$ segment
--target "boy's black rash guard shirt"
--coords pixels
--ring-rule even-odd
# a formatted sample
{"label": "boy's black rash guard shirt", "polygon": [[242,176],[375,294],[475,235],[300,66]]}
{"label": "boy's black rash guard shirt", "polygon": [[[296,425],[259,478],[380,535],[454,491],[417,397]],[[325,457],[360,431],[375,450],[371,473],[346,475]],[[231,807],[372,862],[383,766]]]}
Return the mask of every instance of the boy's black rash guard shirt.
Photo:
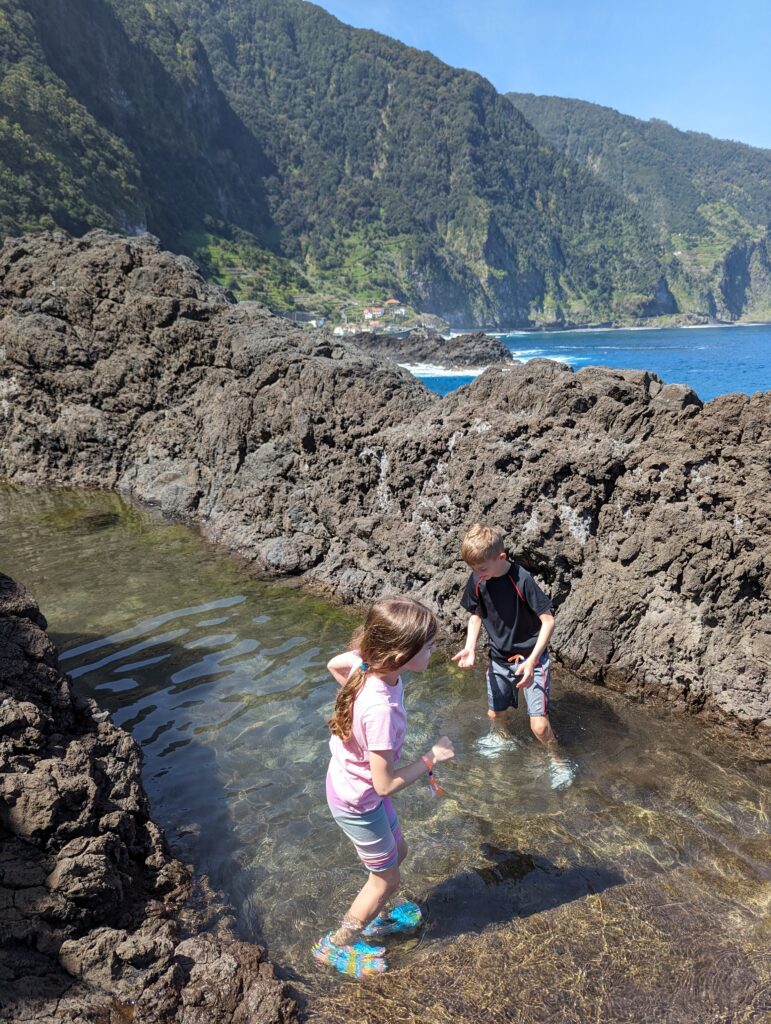
{"label": "boy's black rash guard shirt", "polygon": [[514,654],[520,653],[526,656],[535,646],[541,627],[540,615],[545,613],[554,614],[551,599],[538,586],[528,571],[513,562],[509,571],[506,575],[481,581],[475,572],[471,573],[460,601],[462,607],[471,613],[480,616],[489,640],[491,659],[498,661],[505,661]]}

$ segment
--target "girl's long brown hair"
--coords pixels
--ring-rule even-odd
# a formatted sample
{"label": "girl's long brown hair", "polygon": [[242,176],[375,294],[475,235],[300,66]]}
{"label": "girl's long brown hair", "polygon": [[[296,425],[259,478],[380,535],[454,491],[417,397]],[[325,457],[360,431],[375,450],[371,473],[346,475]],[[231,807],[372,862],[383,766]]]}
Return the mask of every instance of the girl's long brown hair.
{"label": "girl's long brown hair", "polygon": [[351,641],[352,649],[358,651],[367,669],[356,667],[338,693],[333,716],[327,722],[332,732],[346,742],[351,736],[354,701],[365,683],[367,672],[394,672],[407,664],[435,635],[437,626],[434,614],[425,606],[412,598],[394,597],[380,600],[370,607],[364,623],[354,634]]}

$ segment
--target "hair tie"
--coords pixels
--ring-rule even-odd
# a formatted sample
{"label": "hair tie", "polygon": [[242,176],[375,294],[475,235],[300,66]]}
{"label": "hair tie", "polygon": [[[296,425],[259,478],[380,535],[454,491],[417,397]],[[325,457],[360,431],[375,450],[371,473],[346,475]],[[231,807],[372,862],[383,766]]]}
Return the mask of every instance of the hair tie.
{"label": "hair tie", "polygon": [[362,661],[359,667],[361,670],[366,672],[368,669],[368,667],[366,663]]}

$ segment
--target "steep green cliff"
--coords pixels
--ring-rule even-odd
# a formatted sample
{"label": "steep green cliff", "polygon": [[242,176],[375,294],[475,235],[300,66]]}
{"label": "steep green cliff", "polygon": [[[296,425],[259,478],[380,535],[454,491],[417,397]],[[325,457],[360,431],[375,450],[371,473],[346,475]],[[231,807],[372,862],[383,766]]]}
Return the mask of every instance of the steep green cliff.
{"label": "steep green cliff", "polygon": [[671,257],[670,281],[683,307],[730,319],[771,319],[771,236],[771,151],[714,138],[702,133],[680,131],[661,120],[642,121],[605,107],[581,101],[511,92],[508,97],[543,137],[625,195],[638,208]]}
{"label": "steep green cliff", "polygon": [[0,8],[0,230],[5,234],[56,226],[76,233],[97,226],[129,231],[143,224],[145,202],[139,166],[130,147],[102,125],[97,117],[79,103],[49,65],[39,39],[35,18],[27,5],[10,0],[3,0]]}
{"label": "steep green cliff", "polygon": [[131,232],[147,226],[169,247],[195,256],[212,276],[244,294],[276,304],[333,307],[346,298],[376,298],[387,293],[458,323],[525,324],[623,322],[698,306],[699,294],[636,202],[543,139],[513,105],[477,75],[457,70],[382,35],[345,26],[319,8],[298,0],[2,0],[0,23],[0,130],[10,142],[0,148],[0,227],[5,234],[53,224],[76,233],[98,225]]}

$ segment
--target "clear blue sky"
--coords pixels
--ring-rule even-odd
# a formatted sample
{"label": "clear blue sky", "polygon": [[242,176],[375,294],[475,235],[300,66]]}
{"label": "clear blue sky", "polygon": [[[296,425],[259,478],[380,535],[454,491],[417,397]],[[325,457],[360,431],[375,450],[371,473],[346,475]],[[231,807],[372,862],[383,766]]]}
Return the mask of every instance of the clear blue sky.
{"label": "clear blue sky", "polygon": [[500,92],[516,91],[576,98],[606,105],[639,118],[658,117],[680,127],[771,149],[771,0],[539,0],[323,0],[318,4],[347,24],[377,30],[419,49],[428,50],[452,66],[474,70],[487,77]]}

